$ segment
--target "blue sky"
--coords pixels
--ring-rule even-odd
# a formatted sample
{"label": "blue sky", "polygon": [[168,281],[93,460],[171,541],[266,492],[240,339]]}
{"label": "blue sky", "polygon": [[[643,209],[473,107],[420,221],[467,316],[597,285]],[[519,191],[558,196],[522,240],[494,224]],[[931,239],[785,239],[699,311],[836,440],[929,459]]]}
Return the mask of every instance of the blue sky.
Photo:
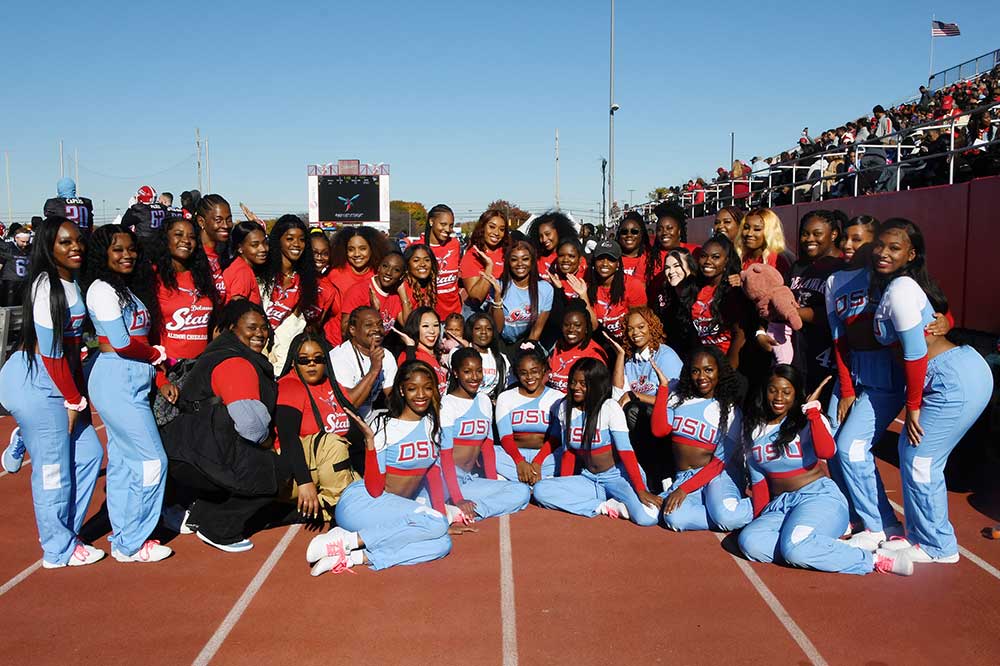
{"label": "blue sky", "polygon": [[[97,214],[122,206],[141,183],[176,193],[196,186],[194,130],[209,138],[213,191],[268,214],[305,210],[306,164],[351,158],[392,164],[392,198],[451,204],[462,220],[475,217],[492,198],[504,197],[534,211],[554,204],[553,134],[560,129],[562,207],[587,216],[601,198],[600,157],[608,155],[608,1],[594,0],[531,2],[384,2],[376,3],[179,2],[141,7],[135,2],[82,3],[56,10],[52,4],[18,3],[4,11],[0,148],[10,153],[14,220],[39,212],[59,176],[58,141],[64,139],[69,176],[75,149],[80,155],[80,194],[94,198]],[[962,37],[935,40],[935,71],[999,47],[1000,4],[993,2],[936,3],[919,0],[876,9],[872,2],[737,4],[721,12],[696,3],[618,0],[616,20],[616,199],[640,202],[651,188],[711,174],[729,158],[729,131],[736,132],[736,156],[772,154],[795,143],[803,124],[817,132],[912,94],[927,79],[930,15],[961,24]],[[0,219],[7,219],[7,193],[0,187]]]}

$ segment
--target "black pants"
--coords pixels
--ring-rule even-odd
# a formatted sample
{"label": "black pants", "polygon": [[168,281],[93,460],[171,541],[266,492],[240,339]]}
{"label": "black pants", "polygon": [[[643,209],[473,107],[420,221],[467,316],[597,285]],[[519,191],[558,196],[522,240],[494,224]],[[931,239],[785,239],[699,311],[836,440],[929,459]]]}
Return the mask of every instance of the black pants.
{"label": "black pants", "polygon": [[20,280],[0,280],[0,306],[6,307],[11,306],[18,306],[22,305],[22,301],[24,281]]}
{"label": "black pants", "polygon": [[674,465],[672,449],[668,438],[656,438],[651,431],[651,420],[654,406],[643,404],[636,399],[627,403],[623,408],[629,429],[629,437],[638,462],[646,475],[647,486],[652,493],[662,492],[662,479],[673,475]]}
{"label": "black pants", "polygon": [[236,495],[218,486],[195,467],[185,462],[171,461],[169,466],[170,476],[194,495],[196,500],[192,506],[189,522],[197,527],[198,531],[213,542],[221,544],[230,544],[240,541],[248,536],[248,525],[258,512],[275,502],[276,497],[264,496],[248,497]]}

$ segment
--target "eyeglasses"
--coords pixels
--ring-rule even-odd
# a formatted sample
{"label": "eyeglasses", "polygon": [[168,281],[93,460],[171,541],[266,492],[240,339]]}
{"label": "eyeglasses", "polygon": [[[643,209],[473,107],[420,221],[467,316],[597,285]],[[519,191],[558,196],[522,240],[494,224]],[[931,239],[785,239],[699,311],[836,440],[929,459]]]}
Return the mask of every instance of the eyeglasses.
{"label": "eyeglasses", "polygon": [[300,356],[295,359],[296,364],[301,365],[323,365],[325,361],[325,356],[305,357]]}
{"label": "eyeglasses", "polygon": [[619,235],[623,236],[626,235],[641,235],[641,231],[637,228],[624,228],[619,230]]}

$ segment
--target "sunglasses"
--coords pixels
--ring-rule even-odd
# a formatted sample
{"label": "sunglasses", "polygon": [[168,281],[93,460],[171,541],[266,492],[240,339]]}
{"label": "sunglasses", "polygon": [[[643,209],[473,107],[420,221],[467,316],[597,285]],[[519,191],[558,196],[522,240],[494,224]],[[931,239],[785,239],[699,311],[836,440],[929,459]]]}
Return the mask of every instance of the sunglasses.
{"label": "sunglasses", "polygon": [[325,361],[325,356],[319,355],[321,356],[307,357],[300,356],[295,359],[296,364],[301,365],[323,365]]}
{"label": "sunglasses", "polygon": [[624,228],[619,231],[619,235],[623,236],[626,235],[641,235],[641,231],[637,228]]}

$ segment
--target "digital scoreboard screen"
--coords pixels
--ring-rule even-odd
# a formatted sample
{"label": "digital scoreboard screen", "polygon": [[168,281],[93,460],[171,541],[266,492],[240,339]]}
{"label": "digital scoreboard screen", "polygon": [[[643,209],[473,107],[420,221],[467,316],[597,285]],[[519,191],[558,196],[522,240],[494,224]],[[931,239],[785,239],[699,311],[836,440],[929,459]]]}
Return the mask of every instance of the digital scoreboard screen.
{"label": "digital scoreboard screen", "polygon": [[337,175],[335,176],[318,176],[318,208],[319,220],[323,222],[350,223],[380,221],[380,176],[376,175],[357,176],[351,175]]}

